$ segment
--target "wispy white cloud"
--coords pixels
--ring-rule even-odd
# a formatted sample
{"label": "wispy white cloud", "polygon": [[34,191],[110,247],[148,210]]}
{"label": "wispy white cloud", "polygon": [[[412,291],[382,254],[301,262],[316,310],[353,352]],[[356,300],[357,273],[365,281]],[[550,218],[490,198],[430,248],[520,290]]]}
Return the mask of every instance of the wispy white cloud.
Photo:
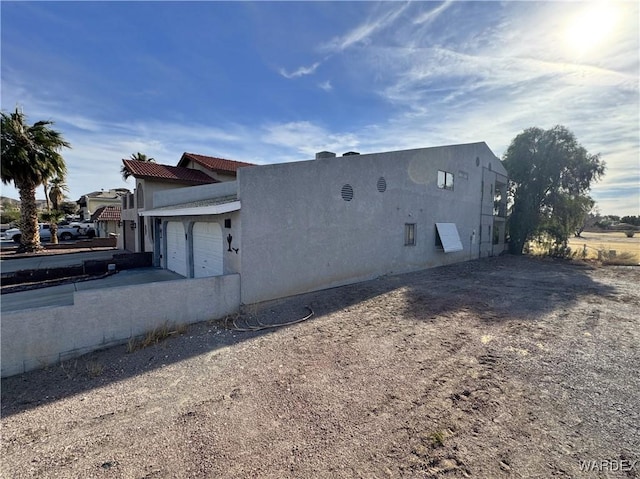
{"label": "wispy white cloud", "polygon": [[308,121],[299,121],[301,122],[274,123],[263,126],[263,134],[260,139],[263,143],[277,146],[296,154],[295,159],[312,159],[316,152],[324,150],[338,151],[358,148],[359,143],[357,136],[351,133],[338,133],[329,131],[323,127]]}
{"label": "wispy white cloud", "polygon": [[292,72],[288,72],[283,68],[280,69],[279,72],[283,77],[290,79],[308,75],[313,74],[320,65],[320,62],[317,62],[312,65],[308,67],[303,67],[305,66],[300,67]]}
{"label": "wispy white cloud", "polygon": [[448,0],[443,3],[435,8],[431,10],[424,12],[414,19],[414,24],[427,24],[433,21],[453,4],[453,0]]}
{"label": "wispy white cloud", "polygon": [[357,44],[368,43],[374,34],[386,28],[396,21],[411,3],[405,2],[401,4],[393,4],[392,8],[378,15],[363,22],[353,29],[343,35],[333,38],[319,47],[320,51],[324,52],[327,54],[322,61],[316,62],[310,66],[302,66],[295,70],[290,72],[283,68],[279,68],[279,73],[284,77],[290,79],[308,75],[315,73],[316,69],[335,54],[342,52]]}
{"label": "wispy white cloud", "polygon": [[333,87],[330,80],[326,80],[328,81],[323,82],[318,85],[322,90],[327,91],[327,92],[332,90],[333,88]]}
{"label": "wispy white cloud", "polygon": [[368,42],[372,35],[388,27],[396,21],[405,11],[410,5],[409,1],[401,3],[391,3],[392,7],[372,18],[368,19],[343,35],[335,37],[323,45],[320,49],[331,52],[339,52],[347,49],[354,45]]}

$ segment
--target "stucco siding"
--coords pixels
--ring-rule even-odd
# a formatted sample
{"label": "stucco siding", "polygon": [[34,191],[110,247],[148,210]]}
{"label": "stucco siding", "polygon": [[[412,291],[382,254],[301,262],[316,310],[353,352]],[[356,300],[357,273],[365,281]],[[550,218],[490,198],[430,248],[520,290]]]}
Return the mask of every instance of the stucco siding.
{"label": "stucco siding", "polygon": [[[239,194],[242,204],[242,302],[249,303],[335,286],[387,274],[409,271],[470,259],[478,256],[478,236],[481,222],[482,172],[492,162],[492,168],[501,168],[498,160],[484,143],[322,159],[303,162],[269,165],[239,170]],[[464,250],[456,253],[445,253],[436,246],[435,222],[456,223]],[[438,170],[453,173],[455,180],[453,190],[437,188]],[[405,246],[405,227],[407,223],[415,224],[415,246]],[[354,193],[351,201],[344,201],[342,194],[349,197],[349,189]]]}
{"label": "stucco siding", "polygon": [[226,275],[199,279],[170,281],[98,290],[74,292],[74,305],[48,308],[36,308],[2,314],[1,333],[1,376],[5,377],[64,361],[98,349],[124,343],[130,338],[138,336],[167,324],[173,325],[193,323],[222,317],[237,312],[240,300],[240,275]]}

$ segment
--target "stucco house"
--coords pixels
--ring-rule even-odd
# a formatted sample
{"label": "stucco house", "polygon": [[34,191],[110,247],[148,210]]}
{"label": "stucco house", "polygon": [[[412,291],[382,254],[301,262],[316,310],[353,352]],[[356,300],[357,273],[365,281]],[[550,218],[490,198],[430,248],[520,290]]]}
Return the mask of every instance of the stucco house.
{"label": "stucco house", "polygon": [[[500,161],[484,142],[367,154],[349,152],[340,157],[330,152],[318,152],[315,160],[237,168],[235,181],[213,182],[185,188],[155,190],[152,205],[139,212],[153,231],[151,244],[156,265],[175,271],[188,278],[233,274],[240,274],[241,303],[248,304],[370,279],[381,275],[405,272],[499,254],[505,249],[505,232],[507,173]],[[179,164],[195,166],[198,160],[184,156]]]}
{"label": "stucco house", "polygon": [[102,206],[92,215],[91,220],[95,223],[96,237],[107,238],[113,235],[116,236],[120,234],[122,222],[121,221],[121,205],[116,206]]}
{"label": "stucco house", "polygon": [[79,206],[79,213],[82,220],[90,220],[92,216],[100,207],[107,206],[121,206],[121,197],[122,197],[130,193],[128,189],[124,188],[117,188],[113,189],[92,192],[81,196],[76,202]]}
{"label": "stucco house", "polygon": [[122,228],[117,247],[134,252],[153,251],[155,231],[151,217],[142,217],[141,213],[154,207],[154,194],[164,190],[172,189],[230,181],[235,179],[238,168],[253,165],[248,163],[184,152],[177,166],[126,159],[122,160],[124,165],[135,179],[136,185],[134,192],[123,197],[121,201]]}

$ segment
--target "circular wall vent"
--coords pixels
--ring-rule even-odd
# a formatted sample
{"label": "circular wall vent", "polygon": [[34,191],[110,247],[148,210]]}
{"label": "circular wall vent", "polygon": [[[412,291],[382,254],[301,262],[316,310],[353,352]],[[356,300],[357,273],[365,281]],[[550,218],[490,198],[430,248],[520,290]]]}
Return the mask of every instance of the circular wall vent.
{"label": "circular wall vent", "polygon": [[387,185],[386,181],[384,177],[380,177],[377,182],[377,190],[381,193],[385,192],[387,187]]}
{"label": "circular wall vent", "polygon": [[353,189],[351,185],[350,184],[346,184],[342,187],[341,194],[343,200],[347,201],[351,201],[353,198]]}

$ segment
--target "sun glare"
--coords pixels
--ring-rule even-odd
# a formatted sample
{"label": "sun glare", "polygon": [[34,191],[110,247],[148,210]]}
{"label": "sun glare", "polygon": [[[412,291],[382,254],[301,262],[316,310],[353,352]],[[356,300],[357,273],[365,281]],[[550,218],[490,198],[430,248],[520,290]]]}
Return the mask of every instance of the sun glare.
{"label": "sun glare", "polygon": [[615,29],[619,14],[614,4],[604,2],[590,5],[569,20],[565,33],[565,41],[568,48],[573,52],[581,55],[593,52],[601,46],[605,41],[611,37]]}

